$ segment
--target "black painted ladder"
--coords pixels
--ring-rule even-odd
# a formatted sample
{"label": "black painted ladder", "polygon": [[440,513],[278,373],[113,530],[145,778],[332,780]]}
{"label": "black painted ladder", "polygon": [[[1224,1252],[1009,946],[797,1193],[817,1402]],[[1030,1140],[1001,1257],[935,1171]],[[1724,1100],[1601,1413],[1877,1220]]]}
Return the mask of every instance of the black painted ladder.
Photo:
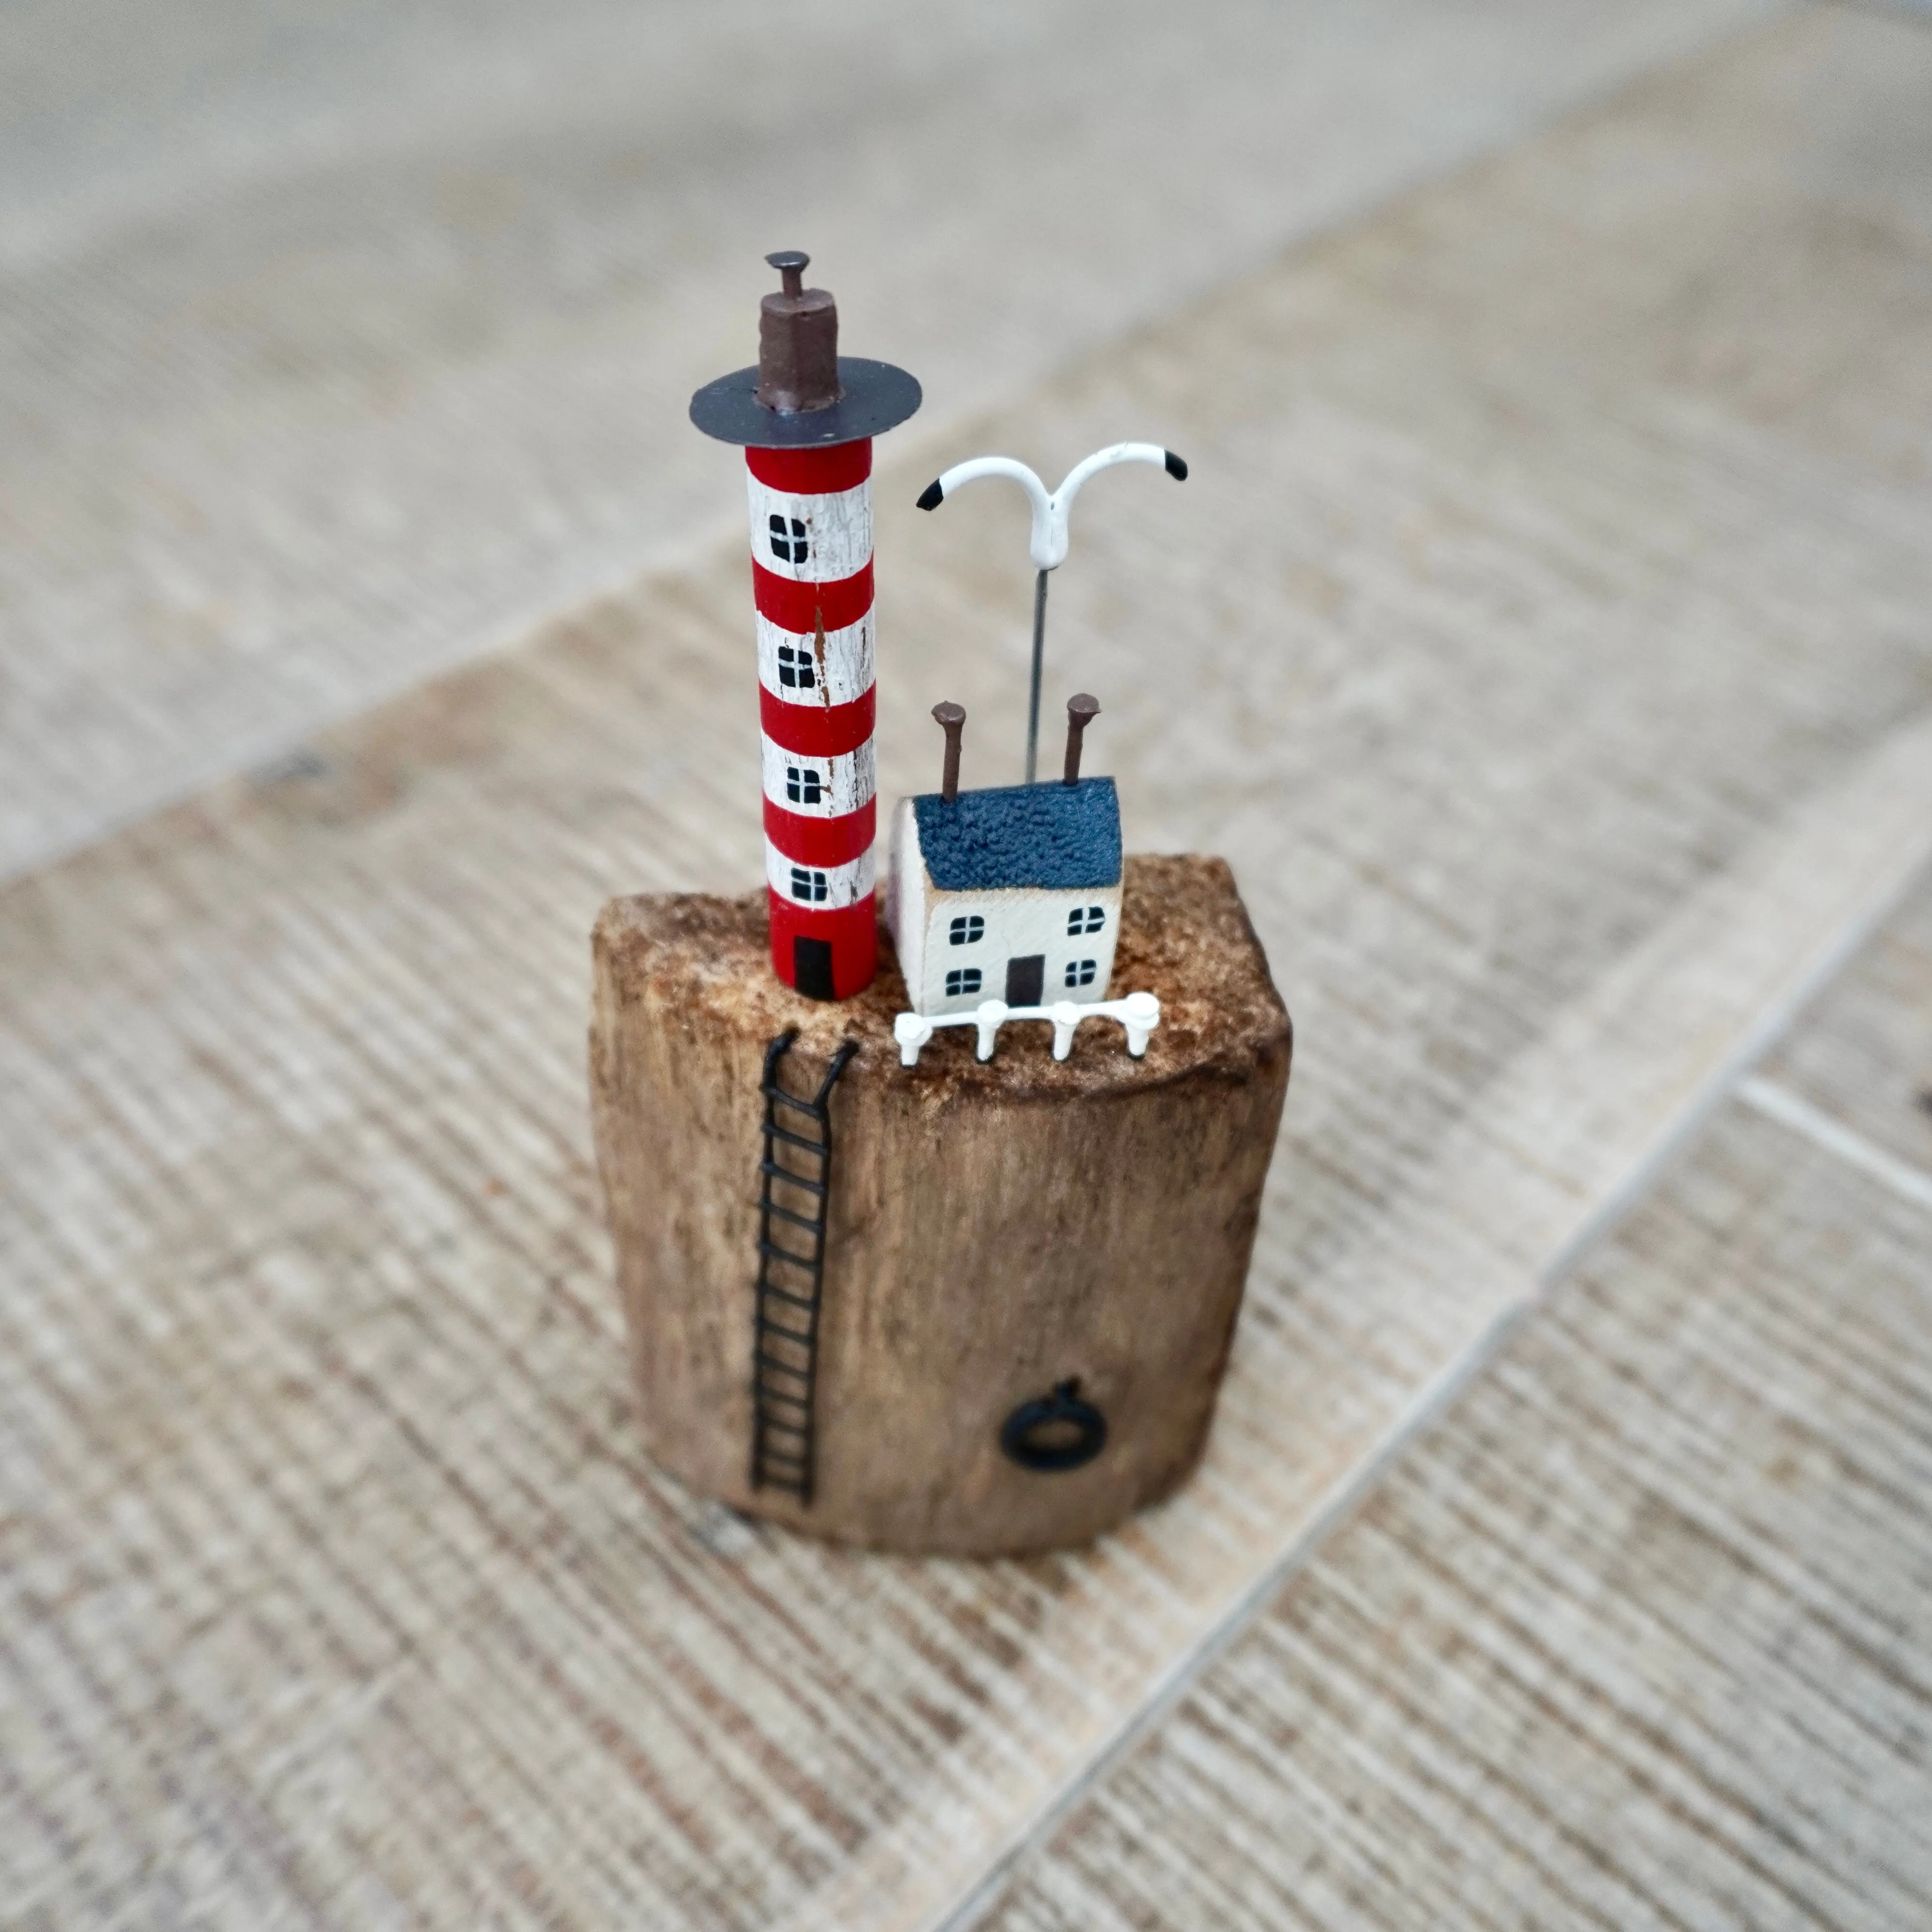
{"label": "black painted ladder", "polygon": [[832,1153],[829,1104],[832,1090],[857,1047],[849,1040],[838,1048],[814,1096],[808,1100],[786,1090],[778,1082],[780,1065],[797,1036],[794,1029],[773,1038],[766,1052],[760,1088],[765,1100],[752,1375],[754,1419],[751,1471],[752,1487],[787,1490],[808,1507],[813,1489],[816,1369]]}

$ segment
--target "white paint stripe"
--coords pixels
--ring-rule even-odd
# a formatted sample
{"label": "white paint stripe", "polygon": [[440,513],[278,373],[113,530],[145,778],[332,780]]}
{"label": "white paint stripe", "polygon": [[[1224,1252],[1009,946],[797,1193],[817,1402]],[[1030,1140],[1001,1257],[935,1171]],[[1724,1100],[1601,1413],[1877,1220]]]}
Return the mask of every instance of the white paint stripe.
{"label": "white paint stripe", "polygon": [[[830,818],[842,816],[860,808],[875,795],[875,760],[873,742],[869,740],[854,752],[836,757],[814,757],[789,752],[776,744],[769,736],[761,736],[764,792],[770,800],[800,816]],[[820,795],[818,802],[807,802],[810,778],[816,776]],[[790,795],[795,783],[800,797]]]}
{"label": "white paint stripe", "polygon": [[[892,1884],[916,1932],[967,1932],[999,1902],[1012,1869],[1042,1844],[1195,1684],[1315,1554],[1327,1535],[1495,1354],[1542,1295],[1631,1207],[1798,1012],[1864,942],[1932,859],[1932,713],[1894,734],[1836,785],[1810,797],[1586,992],[1490,1089],[1368,1238],[1300,1285],[1302,1296],[1354,1311],[1365,1350],[1405,1300],[1454,1288],[1462,1332],[1334,1483],[1280,1522],[1274,1546],[1240,1576],[1191,1592],[1192,1629],[1138,1684],[1115,1687],[1114,1716],[1058,1752],[1042,1742],[1012,1829],[986,1844],[938,1843],[924,1819],[910,1816],[890,1828],[786,1925],[846,1932]],[[1238,1340],[1216,1428],[1271,1418],[1277,1404],[1240,1386],[1256,1377],[1272,1386],[1266,1336]],[[923,1903],[904,1897],[914,1873],[928,1888]]]}
{"label": "white paint stripe", "polygon": [[[756,620],[760,684],[783,702],[801,704],[842,704],[854,701],[872,686],[875,677],[872,617],[869,613],[856,623],[823,633],[823,640],[785,630],[760,613]],[[783,678],[788,671],[794,681],[787,685]]]}
{"label": "white paint stripe", "polygon": [[1764,1115],[1793,1131],[1922,1208],[1932,1210],[1932,1174],[1898,1157],[1781,1084],[1761,1076],[1744,1080],[1738,1090],[1737,1098]]}
{"label": "white paint stripe", "polygon": [[869,481],[843,492],[804,495],[775,490],[747,472],[752,554],[762,566],[778,576],[804,582],[820,583],[840,580],[859,572],[872,557],[873,543]]}
{"label": "white paint stripe", "polygon": [[[801,868],[766,838],[765,843],[768,882],[775,892],[809,910],[830,910],[856,904],[875,890],[875,863],[874,851],[869,848],[860,859],[840,866]],[[822,880],[825,888],[825,897],[807,898],[801,895],[794,873],[801,872],[810,875],[814,885]]]}

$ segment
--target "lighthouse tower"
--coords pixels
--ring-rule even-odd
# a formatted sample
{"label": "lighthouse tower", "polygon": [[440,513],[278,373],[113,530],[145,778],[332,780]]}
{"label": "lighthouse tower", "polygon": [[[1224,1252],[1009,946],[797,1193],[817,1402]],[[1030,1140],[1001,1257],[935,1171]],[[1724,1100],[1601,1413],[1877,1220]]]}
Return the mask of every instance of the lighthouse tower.
{"label": "lighthouse tower", "polygon": [[917,381],[892,364],[838,355],[836,306],[829,292],[802,287],[805,254],[786,250],[766,256],[784,286],[762,299],[759,363],[710,383],[692,398],[691,418],[706,434],[746,448],[760,692],[764,819],[772,964],[782,982],[814,999],[848,999],[872,983],[878,964],[875,916],[874,648],[870,476],[873,438],[909,418],[922,400]]}

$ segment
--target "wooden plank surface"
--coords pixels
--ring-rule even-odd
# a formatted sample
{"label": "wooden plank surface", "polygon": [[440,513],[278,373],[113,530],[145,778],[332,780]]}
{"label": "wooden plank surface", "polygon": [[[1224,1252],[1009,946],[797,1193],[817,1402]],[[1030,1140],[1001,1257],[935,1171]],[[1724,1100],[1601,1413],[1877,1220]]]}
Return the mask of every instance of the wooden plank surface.
{"label": "wooden plank surface", "polygon": [[844,0],[810,11],[775,3],[285,0],[260,14],[207,0],[74,0],[0,14],[0,877],[33,866],[529,629],[733,524],[731,465],[686,422],[691,391],[752,357],[764,252],[806,243],[845,306],[849,348],[904,362],[926,382],[926,436],[1280,250],[1514,136],[1636,72],[1774,10],[1764,0],[1344,0],[1318,7],[1201,0],[1183,17],[1155,0],[1044,0],[962,8]]}
{"label": "wooden plank surface", "polygon": [[1887,926],[1875,944],[1832,988],[1814,1024],[1784,1042],[1765,1066],[1764,1076],[1870,1142],[1921,1171],[1932,1172],[1932,889],[1920,889]]}
{"label": "wooden plank surface", "polygon": [[1760,1114],[1733,1105],[1652,1201],[1560,1286],[1487,1374],[1134,1756],[1096,1790],[982,1920],[990,1932],[1323,1927],[1904,1927],[1932,1919],[1932,1213]]}
{"label": "wooden plank surface", "polygon": [[[1720,1081],[1918,864],[1932,830],[1922,422],[1932,375],[1924,170],[1932,42],[1886,20],[1822,10],[1642,88],[1591,118],[1261,272],[984,420],[961,441],[1046,460],[1142,429],[1196,462],[1186,488],[1116,489],[1058,586],[1051,674],[1102,697],[1089,759],[1120,775],[1132,844],[1224,851],[1241,878],[1304,1047],[1222,1416],[1203,1474],[1172,1504],[1077,1556],[986,1567],[845,1556],[706,1510],[643,1460],[627,1423],[623,1353],[588,1160],[582,1060],[590,920],[614,891],[753,886],[759,874],[754,690],[738,543],[316,743],[273,782],[235,784],[10,890],[0,904],[4,1480],[4,1883],[22,1924],[64,1928],[197,1916],[206,1924],[908,1924],[949,1914],[1227,1630],[1354,1480],[1668,1149]],[[923,778],[932,699],[958,696],[1018,758],[1027,588],[1000,506],[968,496],[920,518],[912,455],[880,473],[882,786]]]}

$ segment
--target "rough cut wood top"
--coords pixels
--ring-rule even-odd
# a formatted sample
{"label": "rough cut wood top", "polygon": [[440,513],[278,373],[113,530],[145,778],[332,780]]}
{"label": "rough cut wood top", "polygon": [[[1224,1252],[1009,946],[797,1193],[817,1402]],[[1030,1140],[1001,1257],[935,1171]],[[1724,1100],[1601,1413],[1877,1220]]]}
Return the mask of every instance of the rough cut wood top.
{"label": "rough cut wood top", "polygon": [[[1118,1022],[1098,1018],[1084,1022],[1066,1061],[1052,1060],[1046,1022],[1010,1022],[991,1062],[977,1061],[971,1027],[940,1028],[904,1079],[934,1104],[967,1090],[1013,1100],[1136,1091],[1185,1073],[1249,1077],[1256,1056],[1287,1053],[1292,1040],[1288,1020],[1227,862],[1214,858],[1129,855],[1112,996],[1146,989],[1161,1000],[1162,1018],[1142,1059],[1126,1055]],[[764,894],[727,899],[700,893],[614,899],[599,916],[593,939],[606,983],[622,1001],[650,998],[658,962],[675,965],[675,984],[663,996],[707,1006],[721,1029],[761,1042],[795,1028],[800,1056],[822,1061],[844,1040],[856,1040],[863,1055],[897,1056],[892,1022],[908,1004],[888,932],[880,926],[880,972],[872,987],[852,1000],[826,1004],[799,997],[778,982],[767,964]]]}

